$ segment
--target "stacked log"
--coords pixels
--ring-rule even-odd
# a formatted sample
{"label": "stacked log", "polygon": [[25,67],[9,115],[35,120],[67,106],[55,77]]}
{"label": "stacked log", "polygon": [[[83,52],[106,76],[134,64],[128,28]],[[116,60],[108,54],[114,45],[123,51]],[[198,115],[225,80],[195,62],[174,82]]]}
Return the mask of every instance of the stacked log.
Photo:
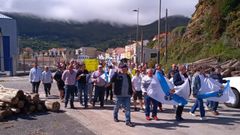
{"label": "stacked log", "polygon": [[55,102],[45,101],[45,105],[47,109],[52,111],[55,112],[59,111],[60,109],[60,103],[59,102]]}
{"label": "stacked log", "polygon": [[200,65],[204,66],[213,67],[220,66],[222,69],[222,75],[225,77],[236,76],[240,76],[240,61],[236,59],[229,60],[224,62],[219,62],[218,59],[214,58],[205,58],[207,59],[202,59],[192,63],[190,64],[195,65]]}
{"label": "stacked log", "polygon": [[48,110],[51,111],[56,112],[60,110],[60,104],[59,102],[41,101],[39,96],[40,95],[35,93],[33,94],[29,93],[25,93],[21,90],[16,89],[6,88],[0,85],[0,120],[2,120],[4,118],[13,114],[17,114],[21,113],[30,114],[34,112],[44,112]]}

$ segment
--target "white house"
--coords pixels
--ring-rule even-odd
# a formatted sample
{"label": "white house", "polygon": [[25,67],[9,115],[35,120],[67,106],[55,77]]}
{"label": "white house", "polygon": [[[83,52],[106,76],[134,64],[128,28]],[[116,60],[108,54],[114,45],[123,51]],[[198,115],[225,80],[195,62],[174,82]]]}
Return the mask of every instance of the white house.
{"label": "white house", "polygon": [[[153,49],[143,46],[143,53],[142,52],[142,48],[141,43],[134,43],[132,44],[126,45],[125,48],[125,54],[126,58],[130,59],[131,60],[135,63],[147,62],[152,59],[157,59],[157,50],[155,49]],[[143,60],[140,59],[143,58]],[[141,55],[143,54],[143,56]]]}

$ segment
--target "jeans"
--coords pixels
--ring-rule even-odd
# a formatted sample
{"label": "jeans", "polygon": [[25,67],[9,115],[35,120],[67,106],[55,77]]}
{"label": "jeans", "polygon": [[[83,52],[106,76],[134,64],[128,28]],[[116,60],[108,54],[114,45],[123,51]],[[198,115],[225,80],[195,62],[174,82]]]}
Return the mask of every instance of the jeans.
{"label": "jeans", "polygon": [[80,104],[82,104],[83,103],[82,94],[84,94],[84,106],[87,106],[88,102],[88,89],[87,84],[82,83],[78,83],[78,97],[79,95]]}
{"label": "jeans", "polygon": [[220,102],[212,101],[207,100],[207,106],[210,107],[211,111],[217,111],[217,110],[219,103]]}
{"label": "jeans", "polygon": [[70,106],[73,107],[75,106],[73,105],[74,99],[74,94],[76,87],[75,85],[65,85],[65,107],[67,107],[68,101],[70,97]]}
{"label": "jeans", "polygon": [[110,93],[110,100],[113,100],[113,96],[112,85],[111,85],[107,87],[106,90],[106,99],[107,101]]}
{"label": "jeans", "polygon": [[182,114],[184,107],[185,106],[178,106],[176,110],[176,119],[181,118],[182,118]]}
{"label": "jeans", "polygon": [[94,88],[92,83],[88,83],[87,86],[88,84],[87,88],[88,87],[89,101],[92,102],[93,101],[92,96],[93,98],[93,90]]}
{"label": "jeans", "polygon": [[105,87],[104,86],[100,87],[99,86],[95,86],[95,91],[93,103],[93,106],[95,106],[95,102],[97,102],[97,98],[99,98],[101,108],[102,107],[104,106],[104,101]]}
{"label": "jeans", "polygon": [[125,109],[125,118],[126,122],[125,120],[126,123],[131,121],[130,110],[130,97],[116,97],[116,105],[114,107],[114,111],[113,113],[114,119],[118,119],[118,115],[119,107],[122,105]]}
{"label": "jeans", "polygon": [[190,112],[193,113],[195,112],[198,107],[199,107],[200,112],[200,116],[203,117],[205,117],[205,111],[203,103],[203,99],[196,99],[196,100],[193,106],[192,107]]}
{"label": "jeans", "polygon": [[41,81],[37,82],[31,82],[32,84],[32,93],[38,93],[40,82]]}
{"label": "jeans", "polygon": [[159,102],[152,98],[147,95],[144,96],[145,110],[145,116],[150,116],[150,106],[152,102],[153,107],[152,112],[152,117],[157,116],[157,110]]}
{"label": "jeans", "polygon": [[51,83],[44,83],[43,86],[44,84],[44,88],[46,96],[49,94],[50,96]]}

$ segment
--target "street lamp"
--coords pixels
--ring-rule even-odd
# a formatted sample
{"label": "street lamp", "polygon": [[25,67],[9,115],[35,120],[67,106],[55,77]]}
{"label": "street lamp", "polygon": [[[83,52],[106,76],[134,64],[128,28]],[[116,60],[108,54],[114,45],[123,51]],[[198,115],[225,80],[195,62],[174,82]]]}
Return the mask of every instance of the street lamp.
{"label": "street lamp", "polygon": [[[139,27],[139,12],[140,12],[139,8],[132,11],[137,12],[137,25],[136,38],[136,45],[138,45],[138,41]],[[142,64],[143,60],[143,44],[141,44],[141,61],[140,61]]]}
{"label": "street lamp", "polygon": [[158,49],[159,47],[158,54],[158,65],[160,62],[160,53],[161,49],[160,40],[160,35],[161,21],[161,0],[159,0],[159,12],[158,25]]}
{"label": "street lamp", "polygon": [[139,8],[132,11],[137,12],[137,23],[136,36],[136,41],[138,44],[138,40],[139,28],[139,11],[140,13],[139,9]]}

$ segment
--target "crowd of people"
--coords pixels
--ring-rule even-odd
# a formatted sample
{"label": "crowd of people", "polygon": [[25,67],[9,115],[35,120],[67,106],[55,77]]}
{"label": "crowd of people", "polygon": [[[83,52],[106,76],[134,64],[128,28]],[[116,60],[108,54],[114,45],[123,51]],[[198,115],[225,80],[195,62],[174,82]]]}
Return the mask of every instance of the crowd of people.
{"label": "crowd of people", "polygon": [[[147,90],[155,74],[160,74],[165,77],[175,86],[182,85],[187,79],[191,87],[190,92],[193,97],[195,97],[195,102],[189,113],[194,116],[197,108],[200,110],[200,119],[203,120],[205,119],[204,101],[196,96],[201,93],[201,78],[206,77],[210,77],[216,80],[220,83],[225,83],[221,75],[221,67],[210,68],[205,66],[191,66],[173,64],[167,74],[162,68],[163,65],[157,64],[153,67],[148,67],[148,64],[137,65],[133,63],[128,63],[112,64],[108,65],[103,63],[99,64],[96,71],[90,72],[86,69],[84,64],[73,60],[68,63],[59,63],[57,66],[57,71],[53,74],[49,69],[49,67],[45,66],[43,71],[39,68],[37,64],[33,64],[33,68],[30,70],[29,79],[32,85],[32,93],[38,93],[41,81],[43,83],[45,92],[47,98],[50,94],[51,88],[54,79],[56,81],[59,92],[60,100],[65,104],[65,108],[68,108],[68,103],[70,100],[70,108],[74,109],[74,97],[78,95],[79,103],[85,108],[89,108],[90,103],[94,109],[96,102],[100,101],[100,108],[104,108],[105,101],[110,101],[115,104],[113,111],[113,118],[115,122],[119,122],[118,117],[118,112],[121,107],[125,113],[126,125],[132,127],[135,125],[131,121],[131,98],[133,102],[134,111],[144,111],[145,113],[146,120],[158,120],[157,114],[159,108],[159,111],[163,111],[161,103],[147,94]],[[212,112],[215,116],[219,114],[217,110],[218,106],[218,102],[211,101],[207,101],[206,105]],[[176,111],[176,121],[183,121],[182,113],[184,109],[184,105],[173,106]],[[170,92],[171,94],[175,93],[175,89],[172,87]]]}

